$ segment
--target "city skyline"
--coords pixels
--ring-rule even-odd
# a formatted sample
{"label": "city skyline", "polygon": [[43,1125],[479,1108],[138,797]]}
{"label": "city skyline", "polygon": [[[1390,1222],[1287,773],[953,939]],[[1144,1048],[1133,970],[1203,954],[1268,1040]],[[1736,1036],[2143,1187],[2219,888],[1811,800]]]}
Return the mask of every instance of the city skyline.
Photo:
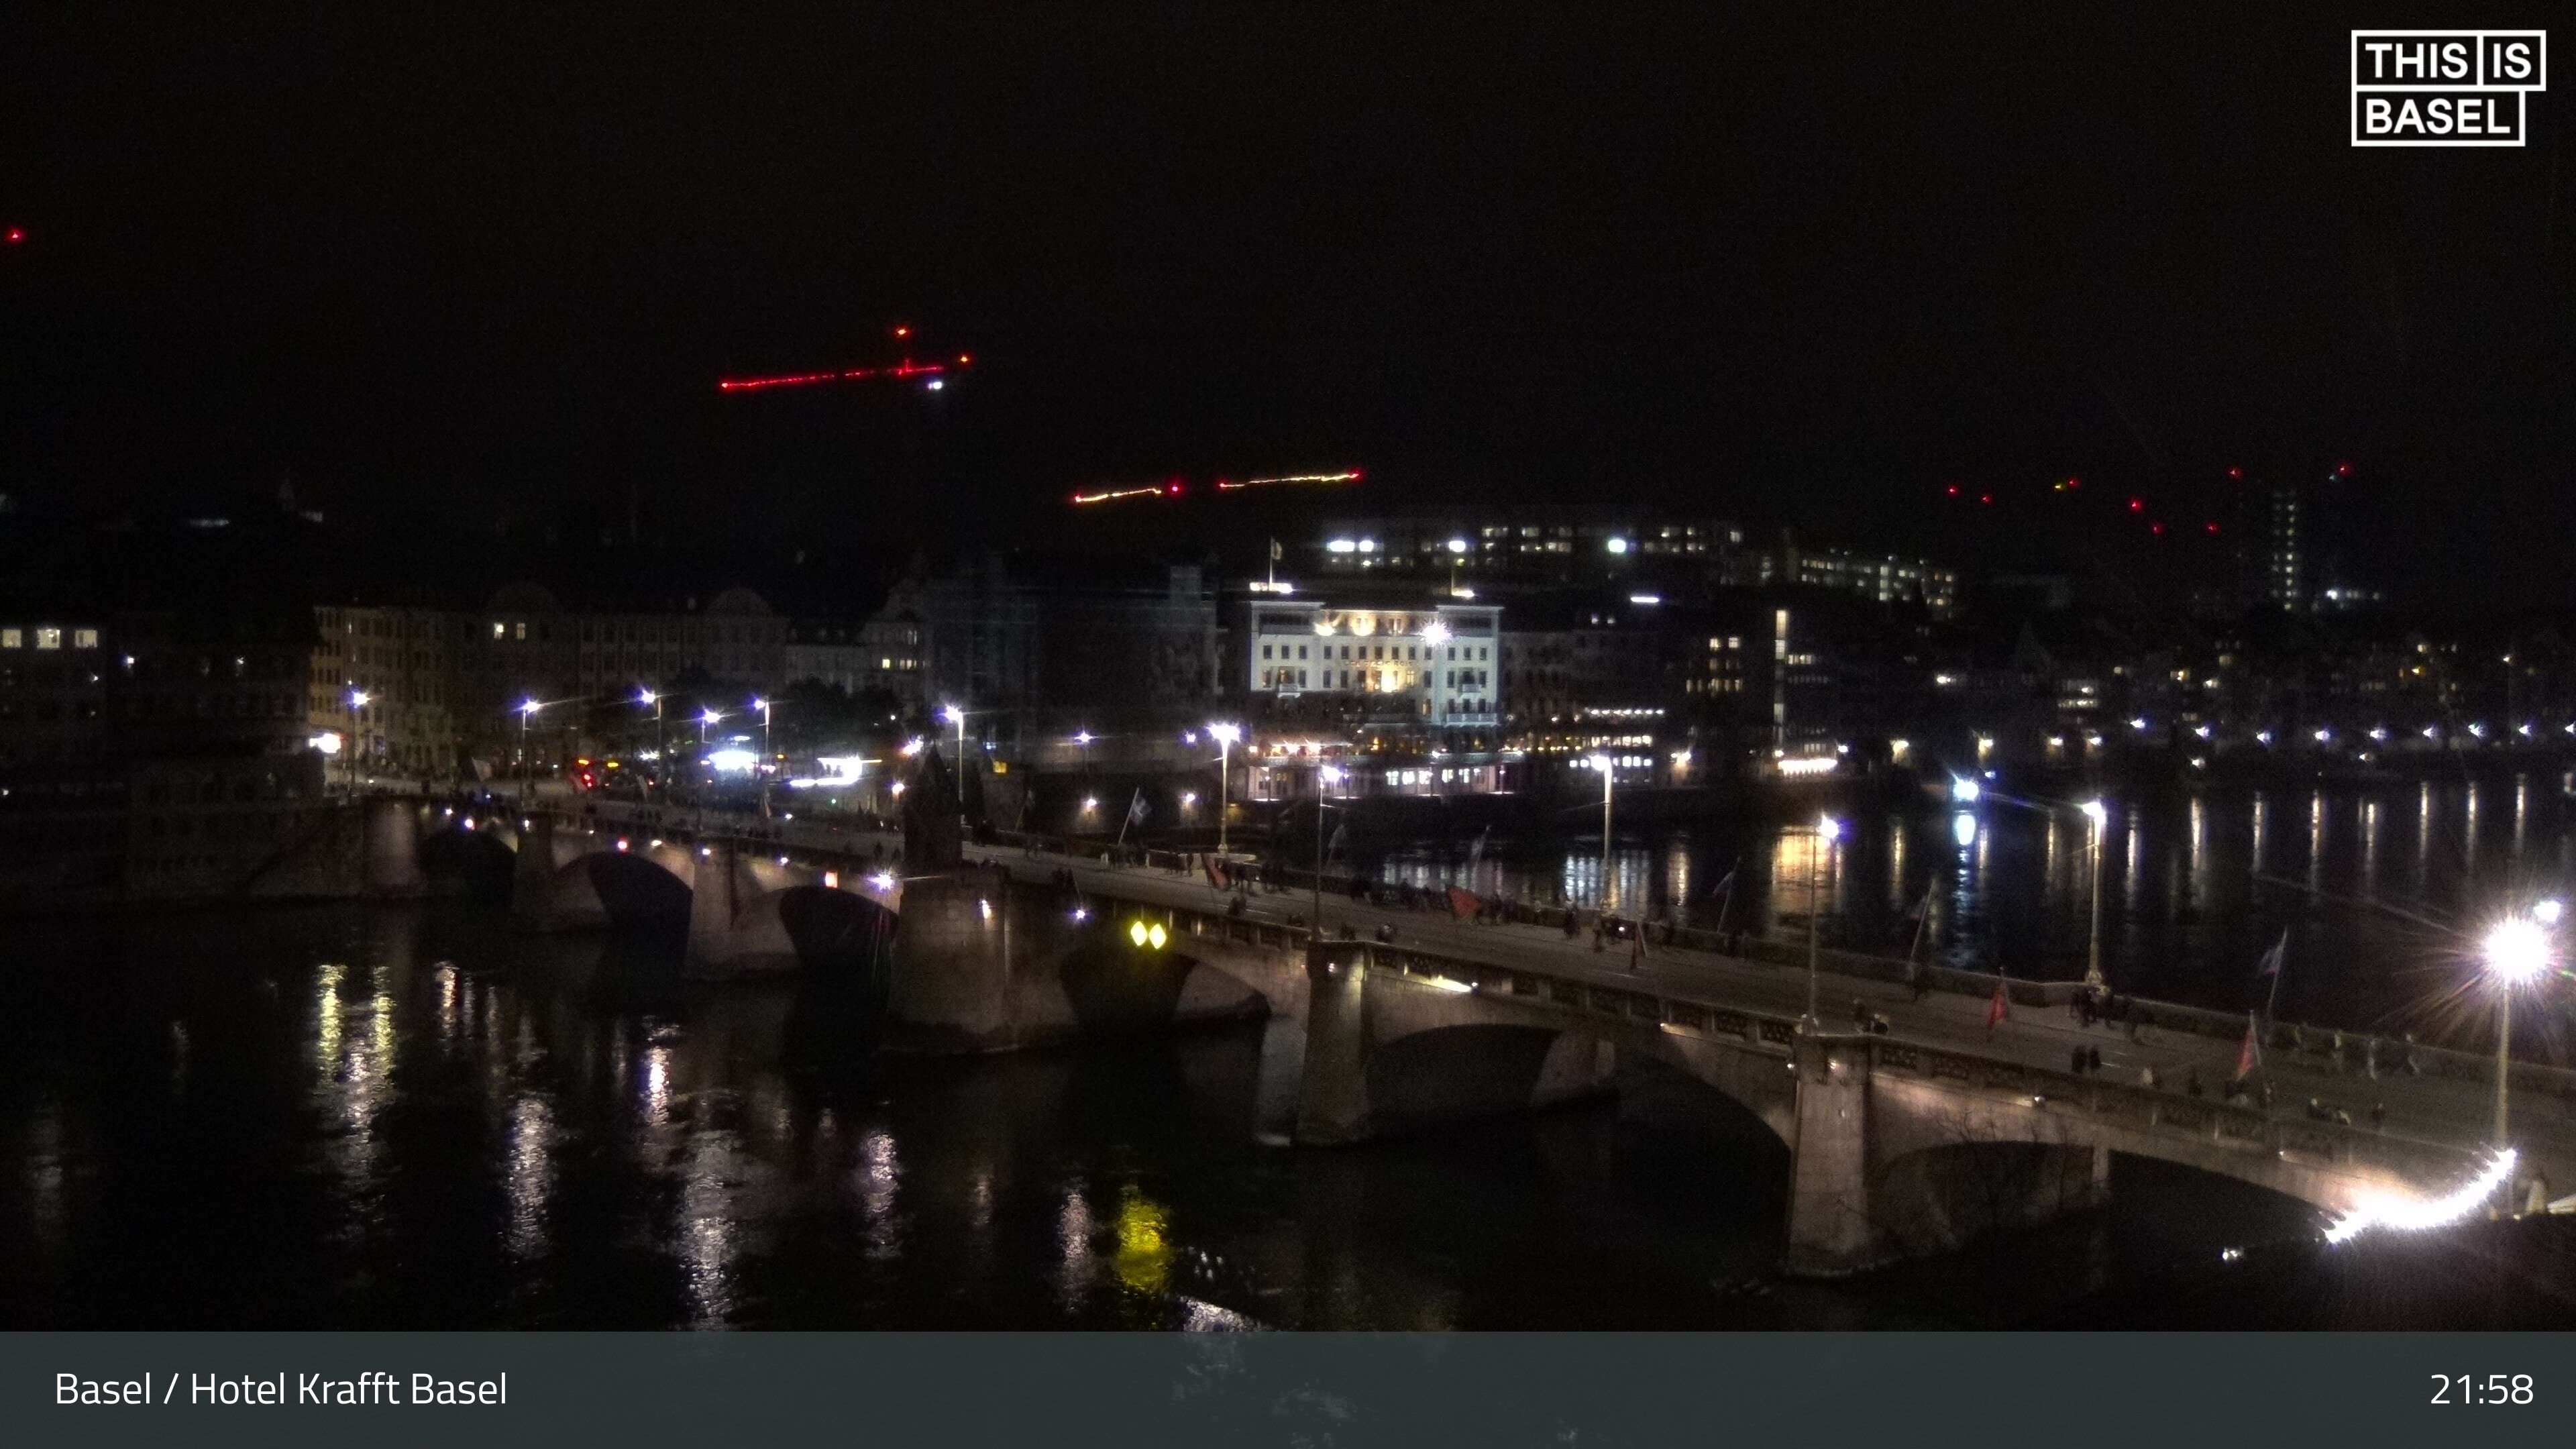
{"label": "city skyline", "polygon": [[[1441,508],[1470,498],[1531,503],[1572,491],[1631,505],[1691,494],[1691,510],[1943,557],[2010,553],[2030,535],[2135,555],[2182,537],[2221,517],[2229,470],[2344,484],[2356,574],[2422,594],[2464,587],[2430,559],[2492,556],[2468,587],[2498,604],[2554,598],[2540,540],[2571,527],[2563,145],[2476,156],[2468,169],[2342,145],[2331,35],[2282,17],[1790,32],[1663,8],[1604,29],[1537,15],[1481,30],[1418,18],[1293,22],[1255,32],[1219,14],[1124,25],[1070,23],[1027,33],[915,14],[754,35],[741,76],[649,95],[628,86],[669,57],[670,34],[417,31],[378,17],[243,39],[180,35],[140,75],[59,63],[6,89],[21,163],[0,198],[22,238],[0,254],[0,305],[24,341],[5,359],[7,490],[29,505],[112,509],[210,485],[268,492],[290,481],[312,507],[402,527],[428,513],[531,529],[584,516],[665,536],[833,538],[1047,530],[1072,489],[1124,482],[1365,464],[1366,507]],[[937,393],[900,381],[724,395],[717,379],[971,354],[975,365]],[[116,21],[88,14],[7,21],[18,65],[61,62],[116,46]],[[2173,531],[2166,543],[2078,519],[2046,490],[2079,477],[2098,498],[2145,496]],[[2043,77],[2043,129],[1957,79],[1990,68]],[[2178,89],[2214,107],[2205,127],[2151,124]],[[1947,486],[1999,495],[1992,518],[1943,506]],[[810,58],[857,45],[869,68],[825,77]],[[2111,60],[2166,49],[2155,77]],[[442,66],[482,77],[468,90],[435,83]]]}

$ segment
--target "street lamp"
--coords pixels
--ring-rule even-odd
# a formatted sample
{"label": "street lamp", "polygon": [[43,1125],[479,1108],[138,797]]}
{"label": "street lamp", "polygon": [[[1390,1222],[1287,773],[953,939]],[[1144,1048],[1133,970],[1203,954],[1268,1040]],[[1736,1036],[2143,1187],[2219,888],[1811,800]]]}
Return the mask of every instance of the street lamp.
{"label": "street lamp", "polygon": [[349,739],[350,746],[348,763],[350,792],[353,796],[357,793],[359,782],[359,770],[357,756],[359,711],[369,703],[372,697],[363,690],[352,688],[347,695],[348,711],[350,724]]}
{"label": "street lamp", "polygon": [[522,769],[522,779],[521,802],[524,806],[530,791],[531,762],[529,758],[527,735],[530,723],[543,706],[532,698],[522,700],[517,711],[520,718],[520,741],[519,750]]}
{"label": "street lamp", "polygon": [[1240,726],[1229,722],[1212,722],[1207,727],[1208,733],[1220,743],[1220,790],[1218,855],[1222,857],[1226,854],[1230,783],[1230,747],[1241,738]]}
{"label": "street lamp", "polygon": [[1820,817],[1817,834],[1827,847],[1827,865],[1824,878],[1811,885],[1807,962],[1808,990],[1807,1010],[1802,1025],[1810,1032],[1820,1029],[1818,958],[1818,923],[1821,915],[1822,891],[1832,875],[1834,861],[1843,827],[1839,820],[1828,815]]}
{"label": "street lamp", "polygon": [[2481,944],[2485,965],[2498,984],[2499,1019],[2498,1058],[2493,1138],[2500,1149],[2507,1141],[2510,1028],[2510,1007],[2515,988],[2538,978],[2551,964],[2551,943],[2536,910],[2533,917],[2511,916],[2491,928]]}
{"label": "street lamp", "polygon": [[2102,838],[2108,810],[2100,799],[2084,801],[2079,808],[2091,824],[2091,861],[2090,922],[2088,932],[2088,960],[2085,982],[2088,989],[2099,990],[2105,983],[2100,964],[2099,941],[2101,911],[2100,876]]}
{"label": "street lamp", "polygon": [[1607,914],[1612,876],[1612,845],[1613,833],[1612,792],[1615,775],[1613,758],[1605,753],[1595,753],[1588,761],[1601,775],[1603,782],[1603,840],[1599,909],[1603,916]]}
{"label": "street lamp", "polygon": [[965,730],[967,715],[963,708],[953,703],[943,707],[941,718],[955,726],[957,733],[956,784],[960,814],[961,835],[965,829],[967,821],[963,787],[965,776]]}
{"label": "street lamp", "polygon": [[664,703],[662,697],[653,689],[638,687],[637,704],[652,706],[656,732],[655,768],[657,776],[662,780],[664,797],[667,802],[667,747],[664,740]]}

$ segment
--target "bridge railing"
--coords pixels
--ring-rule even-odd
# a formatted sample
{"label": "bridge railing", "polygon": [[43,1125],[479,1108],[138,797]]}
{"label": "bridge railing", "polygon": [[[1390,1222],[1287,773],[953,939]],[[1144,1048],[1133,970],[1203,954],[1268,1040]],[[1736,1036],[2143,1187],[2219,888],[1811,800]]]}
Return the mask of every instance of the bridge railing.
{"label": "bridge railing", "polygon": [[[728,812],[620,802],[541,800],[531,808],[579,824],[611,820],[657,828],[672,839],[768,850],[830,850],[839,843],[880,844],[890,836],[879,822],[738,821]],[[2492,1084],[2496,1067],[2490,1055],[2297,1023],[2274,1022],[2265,1037],[2274,1065],[2328,1073],[2421,1073],[2469,1083]],[[1918,978],[1933,990],[1980,996],[1991,994],[2000,978],[1992,974],[1826,947],[1816,953],[1821,972],[1900,985]],[[1799,970],[1807,963],[1804,943],[1700,928],[1613,921],[1623,931],[1644,930],[1651,948],[1666,946],[1730,955]],[[993,843],[1072,858],[1136,865],[1181,875],[1194,873],[1206,853],[1175,852],[1076,837],[993,831]],[[2109,1021],[2232,1041],[2242,1036],[2247,1021],[2235,1013],[2115,994],[2107,1002]],[[2576,1070],[2521,1060],[2511,1065],[2513,1090],[2576,1107]],[[2002,978],[2009,999],[2021,1006],[2065,1009],[2085,992],[2080,982]],[[1561,929],[1567,919],[1598,921],[1598,912],[1494,901],[1497,919]],[[1281,891],[1312,889],[1314,872],[1266,866],[1256,878]],[[516,814],[517,802],[502,794],[492,800],[496,813]],[[1346,895],[1350,880],[1327,876],[1324,889]],[[816,841],[814,830],[837,831],[842,841]],[[1431,909],[1436,893],[1415,893]]]}

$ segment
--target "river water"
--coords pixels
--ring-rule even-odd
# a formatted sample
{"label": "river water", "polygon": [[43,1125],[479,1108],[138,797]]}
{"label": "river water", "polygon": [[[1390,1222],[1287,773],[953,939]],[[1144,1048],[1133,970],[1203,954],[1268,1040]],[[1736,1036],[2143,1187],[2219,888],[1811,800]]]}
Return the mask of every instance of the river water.
{"label": "river water", "polygon": [[[2468,973],[2458,928],[2514,901],[2576,894],[2576,838],[2558,777],[2538,774],[2468,783],[2399,786],[2380,790],[2219,791],[2134,806],[2112,799],[2099,850],[2100,949],[2105,977],[2115,990],[2233,1011],[2261,1004],[2256,972],[2264,952],[2288,938],[2278,1017],[2492,1048],[2492,1023],[2458,989]],[[1458,844],[1422,845],[1395,855],[1383,869],[1389,882],[1450,885],[1533,902],[1597,906],[1803,943],[1813,911],[1822,943],[2043,980],[2083,977],[2096,884],[2091,826],[2079,812],[1990,797],[1969,811],[1919,810],[1845,819],[1842,839],[1828,843],[1815,820],[1751,822],[1665,834],[1650,843],[1623,835],[1604,868],[1598,834],[1548,853],[1491,847],[1471,865]],[[2534,1050],[2569,1044],[2539,1013],[2526,1013]]]}
{"label": "river water", "polygon": [[[854,1060],[836,1050],[836,1007],[808,985],[684,985],[671,941],[521,936],[492,905],[439,897],[422,903],[265,909],[100,922],[11,923],[0,964],[0,1327],[646,1327],[1648,1328],[2171,1323],[2180,1304],[2213,1319],[2327,1324],[2512,1321],[2501,1293],[2413,1315],[2408,1282],[2438,1297],[2458,1265],[2372,1278],[2361,1294],[2301,1255],[2275,1281],[2217,1268],[2222,1247],[2295,1242],[2314,1225],[2308,1209],[2220,1180],[2118,1159],[2110,1212],[1966,1256],[1838,1285],[1776,1282],[1788,1157],[1751,1119],[1696,1084],[1631,1065],[1618,1100],[1339,1152],[1264,1147],[1253,1131],[1269,1027],[968,1061]],[[2256,847],[2245,807],[2214,801],[2112,826],[2104,888],[2115,972],[2143,990],[2237,990],[2264,935],[2290,924],[2298,991],[2307,954],[2369,933],[2247,891],[2249,849],[2275,871],[2428,896],[2566,857],[2556,814],[2518,825],[2520,851],[2469,862],[2453,826],[2419,823],[2401,801],[2270,799]],[[2038,818],[2002,816],[1962,850],[1943,819],[1865,825],[1820,885],[1833,938],[1895,937],[1910,899],[1934,892],[1933,947],[1950,959],[2081,969],[2082,860]],[[1799,835],[1677,840],[1613,857],[1613,894],[1662,890],[1701,910],[1705,883],[1740,858],[1742,911],[1796,910]],[[2383,946],[2335,971],[2411,970],[2411,947]],[[1552,869],[1579,896],[1586,864]],[[2320,966],[2321,1000],[2350,990]],[[1536,880],[1530,861],[1479,865]]]}

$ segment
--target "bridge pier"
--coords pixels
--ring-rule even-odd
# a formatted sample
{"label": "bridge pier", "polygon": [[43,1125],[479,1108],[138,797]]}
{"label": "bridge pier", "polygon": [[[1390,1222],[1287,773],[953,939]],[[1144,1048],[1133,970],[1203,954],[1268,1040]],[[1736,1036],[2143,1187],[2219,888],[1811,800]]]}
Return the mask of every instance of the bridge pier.
{"label": "bridge pier", "polygon": [[1880,1255],[1869,1209],[1868,1056],[1866,1043],[1802,1033],[1792,1047],[1797,1082],[1786,1269],[1802,1276],[1829,1277],[1849,1275],[1874,1265]]}
{"label": "bridge pier", "polygon": [[694,861],[687,928],[685,969],[694,976],[738,976],[792,970],[800,961],[778,910],[775,892],[759,878],[761,866],[743,856],[730,841],[704,846]]}
{"label": "bridge pier", "polygon": [[1606,1038],[1564,1027],[1514,998],[1480,994],[1466,981],[1425,976],[1375,962],[1369,945],[1327,939],[1308,948],[1306,1044],[1294,1139],[1299,1145],[1332,1146],[1469,1119],[1533,1110],[1605,1092],[1616,1068],[1616,1048]]}
{"label": "bridge pier", "polygon": [[421,894],[427,886],[420,859],[420,807],[402,798],[384,798],[370,801],[365,808],[363,889],[367,895],[383,897],[409,897]]}

